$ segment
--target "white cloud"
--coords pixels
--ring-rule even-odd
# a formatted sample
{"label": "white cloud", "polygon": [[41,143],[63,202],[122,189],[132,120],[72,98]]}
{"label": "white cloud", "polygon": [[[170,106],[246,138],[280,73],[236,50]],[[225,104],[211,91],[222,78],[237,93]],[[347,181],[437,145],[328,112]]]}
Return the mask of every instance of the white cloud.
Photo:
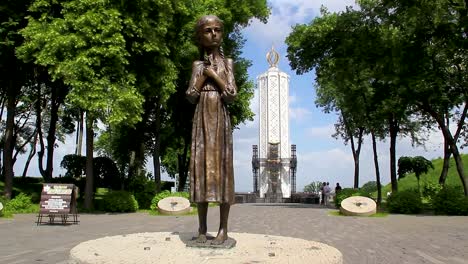
{"label": "white cloud", "polygon": [[307,129],[307,136],[313,137],[313,138],[332,139],[332,135],[335,133],[335,129],[333,124],[330,124],[325,126],[319,127],[314,127]]}
{"label": "white cloud", "polygon": [[289,114],[290,120],[295,121],[299,121],[299,122],[304,120],[311,115],[312,115],[312,113],[308,108],[302,107],[290,107],[289,112]]}
{"label": "white cloud", "polygon": [[309,23],[313,17],[319,15],[321,6],[327,7],[330,12],[344,11],[346,6],[356,6],[356,5],[354,0],[322,0],[318,1],[312,0],[273,0],[269,2],[272,9],[272,13],[268,19],[268,23],[264,24],[258,20],[253,20],[251,24],[244,32],[251,41],[260,45],[262,50],[264,50],[272,44],[276,46],[283,44],[286,37],[291,31],[291,27],[296,24]]}

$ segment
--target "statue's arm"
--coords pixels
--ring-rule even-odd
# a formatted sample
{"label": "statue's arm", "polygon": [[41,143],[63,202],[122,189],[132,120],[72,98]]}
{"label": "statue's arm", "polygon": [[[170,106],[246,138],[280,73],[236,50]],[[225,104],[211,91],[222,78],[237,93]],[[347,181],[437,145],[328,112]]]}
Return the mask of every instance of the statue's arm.
{"label": "statue's arm", "polygon": [[197,103],[197,101],[200,95],[200,92],[204,83],[205,82],[207,77],[203,74],[203,62],[201,61],[194,61],[192,65],[192,73],[188,88],[186,91],[186,96],[188,100],[192,103]]}
{"label": "statue's arm", "polygon": [[230,103],[231,102],[236,98],[237,94],[237,87],[235,81],[234,75],[233,60],[231,59],[226,59],[227,77],[224,88],[221,94],[221,96],[226,103]]}

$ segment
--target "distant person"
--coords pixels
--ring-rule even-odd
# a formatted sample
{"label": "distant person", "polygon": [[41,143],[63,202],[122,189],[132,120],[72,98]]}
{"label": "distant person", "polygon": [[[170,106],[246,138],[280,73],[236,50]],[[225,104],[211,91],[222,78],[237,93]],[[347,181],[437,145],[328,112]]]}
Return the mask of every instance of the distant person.
{"label": "distant person", "polygon": [[326,202],[324,201],[325,195],[325,191],[324,189],[326,185],[326,181],[325,183],[324,181],[320,187],[320,204],[324,204]]}
{"label": "distant person", "polygon": [[331,189],[329,185],[329,183],[328,181],[324,187],[324,205],[327,206],[329,205],[329,199],[331,191]]}
{"label": "distant person", "polygon": [[342,187],[338,184],[340,183],[337,183],[335,189],[335,195],[339,193],[338,192],[342,190]]}

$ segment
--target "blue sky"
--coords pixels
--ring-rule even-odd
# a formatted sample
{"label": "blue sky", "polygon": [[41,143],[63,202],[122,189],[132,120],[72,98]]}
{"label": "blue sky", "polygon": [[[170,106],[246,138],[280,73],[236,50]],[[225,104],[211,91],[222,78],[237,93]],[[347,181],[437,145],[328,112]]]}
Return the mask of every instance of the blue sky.
{"label": "blue sky", "polygon": [[[351,187],[353,183],[353,160],[350,147],[343,144],[342,140],[330,137],[334,132],[335,114],[325,114],[319,109],[315,107],[314,74],[310,73],[298,76],[291,70],[286,57],[286,47],[284,41],[291,31],[291,27],[296,24],[309,23],[319,12],[321,5],[326,6],[330,12],[338,12],[344,10],[346,6],[355,5],[354,0],[270,0],[269,3],[273,10],[267,25],[255,20],[243,31],[246,41],[242,56],[252,61],[253,65],[249,70],[250,79],[255,82],[256,77],[268,69],[268,64],[265,56],[273,44],[281,56],[279,64],[279,69],[290,75],[290,142],[297,145],[298,166],[297,175],[297,191],[302,191],[304,186],[313,181],[328,181],[334,186],[338,181],[343,187]],[[247,122],[234,131],[234,159],[236,191],[243,192],[252,191],[252,169],[251,165],[252,145],[258,143],[258,119],[256,116],[253,122]],[[443,140],[440,131],[436,130],[424,136],[428,139],[424,147],[412,147],[409,139],[399,137],[397,147],[397,156],[412,156],[421,155],[429,159],[442,156]],[[375,179],[375,174],[370,139],[365,137],[361,156],[360,185]],[[54,175],[62,174],[66,172],[59,166],[63,156],[74,152],[74,135],[67,137],[66,144],[59,144],[55,151],[54,168]],[[380,168],[383,183],[389,183],[389,141],[381,141],[378,145]],[[19,176],[22,172],[26,157],[22,155],[15,164],[15,174]],[[28,175],[40,175],[37,168],[37,156],[30,167]],[[251,101],[251,109],[258,114],[258,96]],[[153,171],[151,158],[147,165],[148,171]],[[162,175],[163,180],[170,180],[166,175]]]}

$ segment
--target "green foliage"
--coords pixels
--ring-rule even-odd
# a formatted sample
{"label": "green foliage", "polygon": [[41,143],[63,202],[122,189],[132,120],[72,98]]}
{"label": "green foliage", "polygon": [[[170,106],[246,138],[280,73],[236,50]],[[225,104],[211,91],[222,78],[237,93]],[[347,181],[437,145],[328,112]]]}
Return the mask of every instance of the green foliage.
{"label": "green foliage", "polygon": [[359,189],[347,188],[345,188],[336,194],[336,196],[334,202],[336,207],[339,208],[340,208],[341,204],[342,201],[347,198],[353,196],[362,196],[371,198],[369,193],[360,191]]}
{"label": "green foliage", "polygon": [[322,185],[322,182],[318,181],[316,181],[304,186],[304,192],[314,193],[318,193],[319,192]]}
{"label": "green foliage", "polygon": [[114,161],[108,157],[94,157],[93,160],[93,171],[94,177],[99,180],[95,183],[97,187],[108,188],[115,190],[121,188],[122,182],[120,173]]}
{"label": "green foliage", "polygon": [[399,158],[398,163],[398,172],[399,178],[403,178],[408,173],[414,172],[418,180],[420,179],[420,175],[425,174],[429,171],[429,168],[434,169],[432,162],[428,160],[421,156],[411,157],[409,157],[403,156]]}
{"label": "green foliage", "polygon": [[403,178],[407,175],[405,174],[412,172],[412,158],[410,157],[403,156],[398,159],[398,175],[399,179]]}
{"label": "green foliage", "polygon": [[[31,14],[28,18],[28,26],[20,31],[25,40],[24,44],[17,49],[18,56],[29,61],[33,60],[36,64],[47,67],[49,73],[54,80],[59,79],[72,88],[67,98],[72,104],[92,113],[107,114],[109,123],[119,123],[123,122],[134,123],[140,119],[142,98],[136,91],[134,86],[135,76],[126,69],[129,55],[124,35],[126,27],[130,22],[124,18],[113,1],[83,1],[79,0],[49,3],[42,0],[35,0],[30,7]],[[105,113],[101,110],[111,110]]]}
{"label": "green foliage", "polygon": [[360,191],[363,193],[369,193],[376,192],[377,190],[377,182],[375,181],[370,181],[366,183],[360,188]]}
{"label": "green foliage", "polygon": [[[467,86],[467,64],[466,27],[468,6],[462,4],[444,0],[424,1],[377,1],[357,1],[358,6],[339,13],[330,13],[325,9],[308,25],[296,25],[286,40],[291,67],[299,74],[315,70],[316,76],[316,104],[323,108],[324,112],[337,112],[349,122],[343,121],[346,132],[337,131],[339,135],[345,134],[345,141],[353,135],[358,127],[363,127],[366,133],[372,132],[382,138],[390,133],[392,141],[398,134],[407,134],[417,145],[425,138],[418,133],[424,128],[438,126],[445,131],[444,139],[451,144],[451,149],[455,156],[459,152],[447,123],[451,117],[462,131],[466,131],[465,117],[459,114],[467,102],[467,90],[462,88]],[[391,170],[391,178],[394,190],[396,186],[396,173],[392,165]],[[420,158],[418,168],[427,168],[427,162]],[[417,178],[428,170],[422,169],[414,172]],[[460,178],[466,179],[459,163]]]}
{"label": "green foliage", "polygon": [[438,183],[426,182],[423,187],[422,192],[422,198],[427,201],[430,205],[433,205],[433,200],[436,195],[441,191],[443,187],[439,184]]}
{"label": "green foliage", "polygon": [[[429,170],[428,173],[421,178],[421,185],[423,186],[427,184],[438,184],[441,170],[442,170],[443,162],[443,158],[433,159],[432,161],[434,168],[433,170]],[[455,163],[453,157],[450,160],[448,174],[445,185],[450,186],[457,186],[461,188],[462,184],[460,179],[457,173]],[[411,175],[398,180],[398,190],[417,189],[418,187],[417,178]],[[461,155],[463,162],[465,171],[468,171],[468,155],[464,154],[465,155]],[[391,187],[389,183],[388,185],[382,187],[382,193],[385,194],[391,191]]]}
{"label": "green foliage", "polygon": [[85,175],[86,159],[86,157],[80,155],[70,154],[64,156],[60,164],[60,167],[64,168],[66,170],[65,177],[68,177],[79,178]]}
{"label": "green foliage", "polygon": [[387,207],[390,213],[394,213],[411,214],[415,214],[420,213],[423,208],[421,197],[418,190],[414,189],[405,190],[396,192],[391,194],[387,199]]}
{"label": "green foliage", "polygon": [[20,193],[23,193],[29,196],[31,196],[31,199],[32,203],[38,203],[40,200],[40,196],[42,189],[42,183],[43,179],[42,178],[34,177],[15,177],[13,180],[13,187],[14,185],[13,193],[13,197]]}
{"label": "green foliage", "polygon": [[[120,173],[114,161],[107,157],[93,157],[93,174],[95,178],[95,188],[101,187],[113,189],[119,189],[122,184]],[[71,154],[69,155],[65,155],[60,165],[63,168],[67,170],[65,174],[64,181],[67,181],[67,183],[74,183],[84,176],[85,176],[86,162],[86,157],[79,155]],[[72,178],[76,180],[72,180]]]}
{"label": "green foliage", "polygon": [[10,211],[15,213],[19,213],[27,211],[32,205],[31,198],[31,197],[23,193],[21,193],[11,200],[6,204],[5,209],[6,211]]}
{"label": "green foliage", "polygon": [[139,208],[144,209],[149,209],[153,198],[155,195],[155,182],[150,178],[146,176],[142,175],[138,175],[133,178],[129,180],[127,190],[133,193],[139,205]]}
{"label": "green foliage", "polygon": [[187,192],[180,192],[170,193],[172,192],[165,190],[167,191],[163,191],[158,194],[152,199],[150,209],[154,211],[155,210],[157,210],[157,205],[159,201],[165,198],[173,196],[179,197],[183,197],[189,199],[189,193]]}
{"label": "green foliage", "polygon": [[436,214],[457,215],[468,215],[468,197],[465,197],[462,189],[458,187],[446,186],[438,192],[434,197],[432,203]]}
{"label": "green foliage", "polygon": [[102,207],[101,209],[107,212],[135,212],[139,209],[138,203],[133,194],[129,192],[125,191],[111,191],[104,195],[102,201]]}

